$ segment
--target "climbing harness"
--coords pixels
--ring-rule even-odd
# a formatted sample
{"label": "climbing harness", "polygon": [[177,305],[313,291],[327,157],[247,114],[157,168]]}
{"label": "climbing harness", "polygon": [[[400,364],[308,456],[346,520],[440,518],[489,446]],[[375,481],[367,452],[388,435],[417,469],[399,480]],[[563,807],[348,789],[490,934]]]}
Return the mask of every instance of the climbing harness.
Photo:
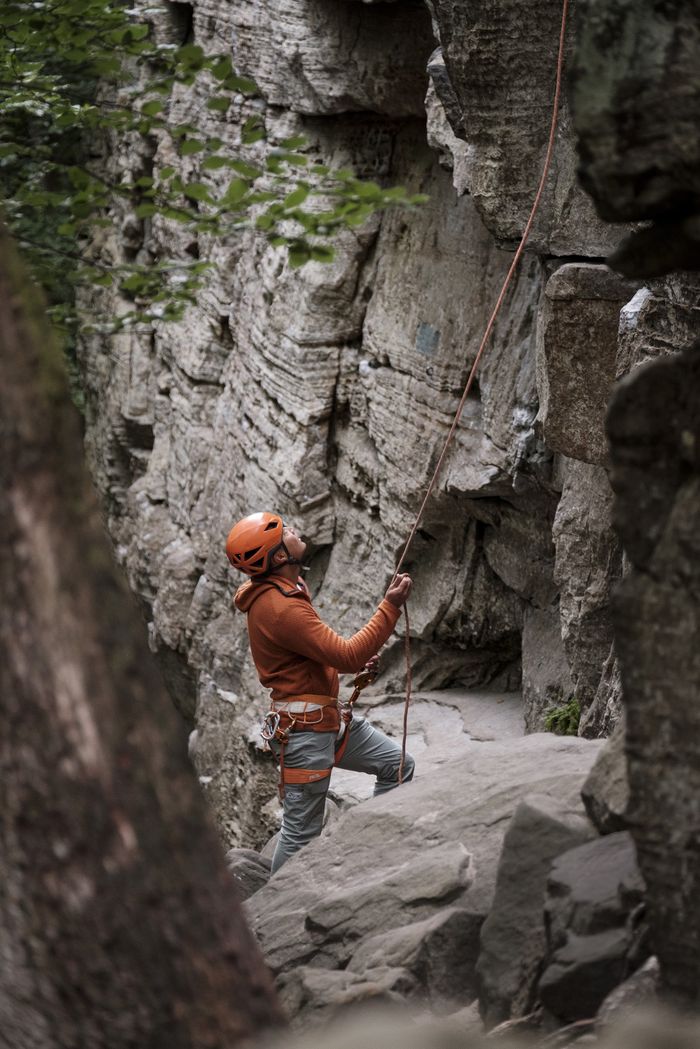
{"label": "climbing harness", "polygon": [[[330,776],[333,768],[341,759],[347,746],[354,705],[363,689],[377,678],[377,670],[365,668],[355,676],[353,682],[354,690],[349,699],[341,708],[336,697],[309,694],[290,697],[284,700],[272,701],[271,708],[265,717],[261,729],[261,736],[267,745],[274,741],[279,744],[279,779],[278,788],[280,800],[284,799],[286,785],[301,785],[321,780]],[[333,765],[323,769],[289,768],[285,763],[285,751],[290,739],[290,734],[295,731],[335,732],[337,736]]]}
{"label": "climbing harness", "polygon": [[[560,104],[565,41],[569,0],[563,0],[556,72],[556,78],[549,137],[541,177],[532,207],[519,244],[502,286],[470,371],[453,420],[428,486],[394,573],[392,583],[397,578],[418,530],[427,504],[434,489],[456,431],[482,356],[491,334],[506,293],[525,247],[541,200],[550,166],[554,149]],[[405,626],[406,692],[404,708],[402,752],[399,774],[399,783],[403,782],[403,771],[405,760],[408,729],[408,716],[412,687],[409,616],[406,602],[404,608]]]}

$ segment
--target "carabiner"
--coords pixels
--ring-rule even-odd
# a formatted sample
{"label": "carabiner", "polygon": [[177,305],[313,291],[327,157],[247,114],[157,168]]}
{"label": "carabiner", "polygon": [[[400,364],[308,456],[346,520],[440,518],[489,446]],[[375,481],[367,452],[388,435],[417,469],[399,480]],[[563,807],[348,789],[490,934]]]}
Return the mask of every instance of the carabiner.
{"label": "carabiner", "polygon": [[261,727],[261,736],[267,743],[275,738],[280,724],[280,713],[271,710],[266,716]]}

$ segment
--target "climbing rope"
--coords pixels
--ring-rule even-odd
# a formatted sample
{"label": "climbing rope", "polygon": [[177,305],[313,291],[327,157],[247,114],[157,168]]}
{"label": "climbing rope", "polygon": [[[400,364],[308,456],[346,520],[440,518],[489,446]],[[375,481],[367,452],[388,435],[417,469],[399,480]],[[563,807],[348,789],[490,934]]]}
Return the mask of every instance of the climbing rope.
{"label": "climbing rope", "polygon": [[[559,113],[568,8],[568,0],[563,0],[556,74],[556,81],[548,143],[542,173],[534,201],[519,244],[502,286],[470,371],[453,420],[428,486],[394,573],[392,583],[399,573],[418,530],[426,507],[434,489],[456,431],[480,362],[506,294],[528,239],[543,194],[553,155]],[[403,782],[403,776],[408,728],[408,713],[410,705],[412,686],[409,615],[406,602],[404,606],[405,628],[406,689],[404,709],[402,751],[399,773],[399,783]]]}

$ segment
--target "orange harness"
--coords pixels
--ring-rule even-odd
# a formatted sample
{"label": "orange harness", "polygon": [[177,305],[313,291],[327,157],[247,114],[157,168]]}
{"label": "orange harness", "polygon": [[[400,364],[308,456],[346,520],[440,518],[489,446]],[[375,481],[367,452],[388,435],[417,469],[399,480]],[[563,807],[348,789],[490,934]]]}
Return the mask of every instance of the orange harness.
{"label": "orange harness", "polygon": [[[363,688],[375,679],[376,672],[363,670],[354,679],[354,691],[348,702],[341,711],[336,697],[307,694],[289,697],[280,701],[272,701],[272,706],[265,718],[261,732],[266,743],[274,740],[280,744],[279,765],[280,776],[278,786],[279,796],[283,801],[286,785],[302,785],[328,778],[333,768],[341,760],[347,746],[353,713],[353,706]],[[285,750],[292,731],[339,732],[342,720],[346,727],[342,738],[336,742],[333,766],[323,769],[288,768],[285,764]]]}

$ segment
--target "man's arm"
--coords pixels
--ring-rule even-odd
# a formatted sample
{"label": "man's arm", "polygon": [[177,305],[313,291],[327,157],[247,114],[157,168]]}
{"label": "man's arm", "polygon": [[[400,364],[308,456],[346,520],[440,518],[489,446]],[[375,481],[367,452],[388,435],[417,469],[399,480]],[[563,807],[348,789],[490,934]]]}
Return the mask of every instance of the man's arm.
{"label": "man's arm", "polygon": [[289,600],[275,624],[275,640],[289,650],[344,673],[356,673],[375,654],[391,635],[398,619],[401,606],[407,598],[411,583],[408,577],[404,576],[389,588],[387,595],[366,625],[349,639],[344,639],[323,623],[311,605],[305,601]]}

